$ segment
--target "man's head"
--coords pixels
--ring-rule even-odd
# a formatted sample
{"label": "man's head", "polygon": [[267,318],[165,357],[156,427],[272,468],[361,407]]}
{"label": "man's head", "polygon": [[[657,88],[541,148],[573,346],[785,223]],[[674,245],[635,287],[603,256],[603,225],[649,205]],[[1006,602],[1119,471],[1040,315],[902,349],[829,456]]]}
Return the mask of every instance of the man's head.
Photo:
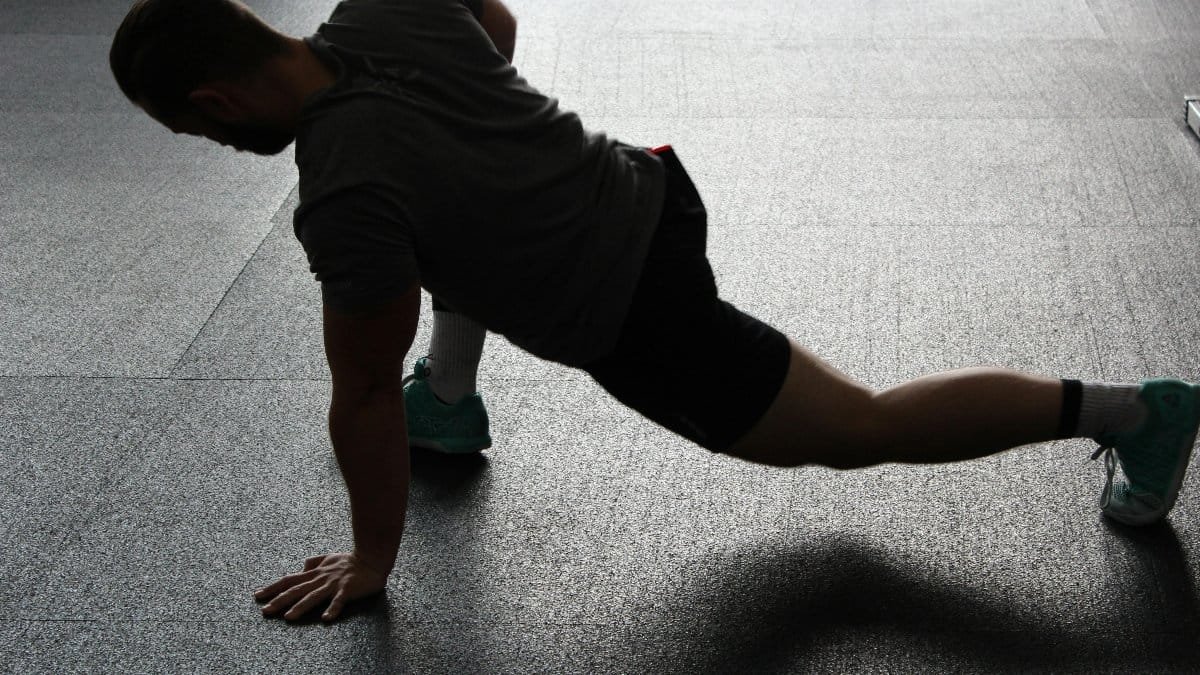
{"label": "man's head", "polygon": [[260,154],[276,154],[294,141],[295,128],[282,120],[274,97],[278,93],[264,77],[268,65],[289,53],[290,40],[264,23],[238,0],[136,0],[117,32],[110,51],[110,67],[125,96],[174,132],[205,136],[220,143]]}

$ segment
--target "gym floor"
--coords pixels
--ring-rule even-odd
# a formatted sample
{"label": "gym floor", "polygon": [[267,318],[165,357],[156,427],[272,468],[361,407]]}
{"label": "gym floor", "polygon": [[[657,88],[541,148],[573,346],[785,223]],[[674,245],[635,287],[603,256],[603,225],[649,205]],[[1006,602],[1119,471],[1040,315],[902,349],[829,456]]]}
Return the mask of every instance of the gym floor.
{"label": "gym floor", "polygon": [[[1109,525],[1096,508],[1104,477],[1087,441],[1053,442],[955,466],[886,466],[855,472],[768,469],[709,454],[626,412],[578,373],[533,359],[492,336],[480,375],[496,445],[474,461],[416,455],[407,534],[388,592],[333,626],[262,619],[250,591],[296,568],[304,557],[348,546],[347,501],[324,429],[329,382],[321,345],[318,290],[290,228],[297,178],[290,152],[263,160],[160,129],[124,100],[109,75],[106,53],[126,0],[0,2],[0,570],[0,672],[499,672],[1194,671],[1200,668],[1200,468],[1195,465],[1170,521],[1141,531]],[[1200,141],[1185,127],[1183,96],[1200,92],[1200,4],[1190,0],[656,0],[510,0],[520,24],[516,64],[528,79],[598,128],[635,144],[674,144],[711,209],[710,254],[725,296],[878,389],[947,368],[996,364],[1057,376],[1125,382],[1161,375],[1200,380]],[[333,2],[257,0],[248,4],[293,36],[313,32]],[[413,357],[423,354],[430,330],[428,297]],[[720,354],[711,369],[738,367],[738,354]]]}

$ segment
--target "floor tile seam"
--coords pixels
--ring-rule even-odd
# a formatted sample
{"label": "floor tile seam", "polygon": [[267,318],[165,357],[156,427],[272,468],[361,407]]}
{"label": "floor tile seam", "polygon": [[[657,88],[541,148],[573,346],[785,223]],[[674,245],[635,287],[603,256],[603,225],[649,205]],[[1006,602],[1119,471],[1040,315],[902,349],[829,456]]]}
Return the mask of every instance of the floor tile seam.
{"label": "floor tile seam", "polygon": [[740,222],[735,224],[718,222],[709,224],[710,231],[723,231],[735,233],[766,229],[815,230],[858,229],[864,230],[891,229],[1034,229],[1046,232],[1061,230],[1131,230],[1186,229],[1200,228],[1200,211],[1194,219],[1175,221],[1144,220],[1140,222],[1124,224],[1059,224],[1044,222],[1014,222],[991,221],[948,223],[818,223],[793,221],[779,222],[765,221],[747,224]]}
{"label": "floor tile seam", "polygon": [[[860,113],[862,106],[857,104],[853,112],[837,115],[797,115],[785,110],[747,115],[705,114],[678,114],[634,115],[611,112],[611,108],[588,112],[588,118],[592,120],[617,117],[624,121],[782,121],[860,121],[868,117]],[[968,122],[982,125],[1008,121],[1037,122],[1048,122],[1052,121],[1082,125],[1089,125],[1080,121],[1079,115],[996,115],[985,118],[960,114],[934,115],[914,115],[890,114],[877,110],[868,118],[874,120],[935,122]],[[1090,115],[1089,120],[1116,122],[1120,121],[1131,122],[1182,123],[1180,114],[1158,114],[1141,116],[1114,116]],[[971,105],[988,105],[990,100],[981,100]],[[582,113],[586,106],[575,104],[575,110]],[[1179,101],[1182,108],[1183,98],[1180,94]],[[847,95],[847,99],[860,97]]]}
{"label": "floor tile seam", "polygon": [[[150,429],[160,428],[162,422],[168,422],[166,430],[173,428],[171,412],[164,403],[157,403],[148,410],[153,423],[148,423],[146,429],[123,452],[119,450],[113,456],[114,461],[105,462],[103,476],[97,475],[101,480],[100,484],[108,486],[106,490],[78,511],[77,517],[53,538],[55,542],[47,549],[54,551],[73,550],[83,543],[85,535],[92,530],[92,525],[103,513],[112,511],[113,503],[103,496],[112,493],[118,493],[132,475],[135,467],[128,462],[120,460],[145,456],[143,450],[155,440],[155,435]],[[48,582],[69,570],[68,566],[55,560],[43,569],[39,578],[39,589],[34,591],[31,596],[32,601],[40,598],[47,590],[43,588]]]}
{"label": "floor tile seam", "polygon": [[[164,381],[187,382],[227,382],[231,383],[280,382],[288,382],[314,384],[332,382],[332,377],[314,378],[264,377],[239,378],[235,377],[179,377],[177,378],[158,378]],[[568,378],[530,378],[508,377],[491,377],[481,374],[477,377],[481,382],[500,383],[542,384],[572,383],[590,381],[588,377]]]}
{"label": "floor tile seam", "polygon": [[[696,30],[643,29],[637,30],[616,28],[598,35],[593,32],[587,34],[595,41],[610,39],[627,39],[661,43],[664,38],[692,38],[709,42],[784,44],[828,44],[861,43],[872,44],[894,42],[931,44],[1002,45],[1037,43],[1076,43],[1119,44],[1123,42],[1140,43],[1171,43],[1176,41],[1173,37],[1139,38],[1128,36],[1084,36],[1014,35],[990,37],[995,31],[984,34],[941,35],[865,34],[794,37],[764,34],[763,30],[743,33],[726,31]],[[523,37],[527,42],[555,40],[558,35],[571,35],[571,29],[552,31],[548,28],[534,27]],[[772,24],[764,24],[768,29]]]}
{"label": "floor tile seam", "polygon": [[0,374],[0,380],[17,380],[21,379],[36,380],[113,380],[136,381],[168,381],[172,379],[168,377],[154,376],[123,376],[115,375],[111,376],[99,375],[22,375]]}
{"label": "floor tile seam", "polygon": [[291,199],[292,195],[297,192],[299,183],[297,179],[282,201],[279,206],[272,214],[269,220],[272,225],[271,229],[268,234],[275,229],[275,225],[279,219],[280,215],[284,213]]}
{"label": "floor tile seam", "polygon": [[149,619],[127,618],[41,618],[17,617],[0,620],[0,626],[7,624],[103,624],[107,625],[118,624],[170,624],[191,625],[239,623],[243,624],[260,622],[243,619],[226,620],[222,619]]}
{"label": "floor tile seam", "polygon": [[168,382],[177,381],[176,378],[165,376],[130,376],[114,375],[110,376],[102,375],[73,375],[69,374],[53,375],[20,375],[0,374],[0,381],[11,380],[56,381],[86,380],[95,381],[136,382]]}
{"label": "floor tile seam", "polygon": [[[147,377],[67,375],[0,375],[0,381],[28,380],[33,381],[63,381],[80,380],[126,382],[130,383],[211,382],[242,382],[246,383],[263,382],[289,382],[314,384],[331,382],[333,378],[269,377],[246,378],[224,377]],[[508,377],[491,377],[480,375],[480,381],[500,383],[546,384],[570,383],[591,381],[587,377],[569,378],[530,378]]]}
{"label": "floor tile seam", "polygon": [[15,31],[10,30],[6,31],[0,31],[0,37],[20,36],[61,37],[92,37],[112,39],[112,33],[106,32],[82,31],[81,32],[56,30],[52,31],[40,30],[21,30]]}
{"label": "floor tile seam", "polygon": [[[1144,68],[1131,68],[1137,81],[1145,92],[1149,92],[1153,96],[1156,89],[1149,80],[1148,76],[1150,69]],[[1131,51],[1130,47],[1137,47],[1136,43],[1129,43],[1118,39],[1117,44],[1118,48],[1128,57],[1132,57]],[[1186,96],[1192,95],[1186,91],[1179,94],[1177,98],[1180,98],[1180,111],[1184,116],[1173,118],[1178,121],[1186,115],[1186,104],[1182,99]],[[1163,40],[1162,43],[1175,43],[1175,40]],[[1103,118],[1092,118],[1095,119],[1105,119]],[[1199,82],[1196,86],[1200,86]]]}
{"label": "floor tile seam", "polygon": [[[25,645],[27,636],[32,629],[34,625],[23,621],[24,625],[20,626],[11,639],[5,646],[6,651],[0,649],[0,672],[16,672],[12,665],[18,662],[25,655],[21,653],[21,646]],[[7,620],[0,620],[0,626],[11,623],[17,623]]]}
{"label": "floor tile seam", "polygon": [[[606,104],[604,109],[587,111],[588,118],[592,120],[603,118],[619,117],[624,121],[718,121],[722,120],[739,121],[834,121],[863,120],[860,104],[843,114],[809,115],[798,115],[788,110],[776,110],[765,113],[740,115],[720,114],[631,114],[612,112],[613,104]],[[995,115],[984,118],[962,114],[935,115],[889,114],[886,110],[876,109],[869,118],[874,120],[943,122],[947,121],[996,124],[1004,121],[1045,122],[1055,121],[1065,123],[1084,124],[1078,115],[1053,114],[1035,115]],[[1164,113],[1137,116],[1123,115],[1117,116],[1089,115],[1088,119],[1104,121],[1153,122],[1181,122],[1181,115]],[[33,116],[47,113],[44,106],[36,109],[10,108],[0,101],[0,114]],[[90,116],[96,114],[116,114],[109,110],[82,112],[73,109],[49,110],[53,114]],[[986,105],[994,101],[982,98],[969,104],[973,106]],[[573,108],[582,114],[586,106],[576,103]],[[729,105],[726,100],[739,100],[734,97],[722,100],[716,105]],[[846,95],[844,99],[861,98],[860,95]],[[1183,103],[1183,92],[1177,98]]]}
{"label": "floor tile seam", "polygon": [[[0,626],[24,624],[27,632],[30,626],[41,624],[148,625],[223,625],[260,626],[277,622],[281,625],[286,625],[300,629],[320,622],[285,624],[282,620],[266,618],[224,618],[202,619],[148,618],[33,618],[20,616],[0,619]],[[387,625],[431,627],[463,627],[480,628],[503,627],[578,627],[601,628],[624,627],[629,623],[616,619],[609,621],[496,621],[441,619],[388,619]]]}
{"label": "floor tile seam", "polygon": [[225,303],[229,295],[247,273],[255,259],[264,246],[275,228],[276,219],[286,207],[292,194],[297,189],[294,185],[288,192],[267,222],[268,226],[261,240],[247,259],[239,272],[225,290],[220,299],[214,306],[209,315],[201,325],[187,346],[167,372],[169,377],[178,372],[191,352],[196,346],[205,330],[212,322],[215,315]]}
{"label": "floor tile seam", "polygon": [[[104,496],[111,494],[120,494],[122,488],[145,463],[134,461],[122,461],[147,456],[145,450],[157,440],[155,430],[166,433],[175,427],[176,421],[171,409],[165,400],[157,400],[146,409],[146,424],[124,448],[116,448],[113,457],[114,461],[104,462],[102,475],[97,475],[101,485],[107,486],[104,491],[78,511],[73,521],[54,537],[55,544],[50,550],[70,550],[81,544],[94,523],[104,514],[113,512],[113,503]],[[70,568],[56,562],[43,570],[41,578],[43,582],[57,577]],[[113,379],[125,382],[137,382],[140,378],[74,378],[79,379]],[[169,378],[143,379],[139,381],[172,382]],[[34,591],[33,598],[42,596],[42,591]]]}
{"label": "floor tile seam", "polygon": [[65,380],[77,380],[143,382],[172,382],[195,381],[297,381],[302,382],[306,381],[317,382],[331,380],[327,378],[277,377],[271,378],[197,377],[146,376],[66,375],[18,375],[0,374],[0,380],[42,380],[46,381]]}
{"label": "floor tile seam", "polygon": [[[174,379],[173,375],[180,369],[190,353],[196,346],[205,330],[212,322],[216,314],[225,303],[232,290],[247,273],[253,258],[253,253],[223,292],[221,297],[214,305],[210,313],[200,325],[195,334],[174,362],[167,371],[167,379]],[[255,254],[262,246],[264,242],[260,242],[259,247],[255,249]]]}
{"label": "floor tile seam", "polygon": [[332,381],[331,377],[319,378],[289,377],[180,377],[170,378],[171,381],[178,382],[203,382],[236,383],[275,382],[312,384],[323,383],[328,383]]}

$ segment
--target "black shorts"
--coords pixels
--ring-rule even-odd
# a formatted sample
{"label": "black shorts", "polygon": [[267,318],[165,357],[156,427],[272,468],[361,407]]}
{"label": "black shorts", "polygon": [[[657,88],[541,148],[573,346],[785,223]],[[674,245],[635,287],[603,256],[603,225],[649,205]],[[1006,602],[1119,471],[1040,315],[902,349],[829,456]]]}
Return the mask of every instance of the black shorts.
{"label": "black shorts", "polygon": [[727,451],[760,420],[781,389],[790,361],[790,343],[782,333],[719,299],[713,273],[706,254],[707,214],[695,187],[674,152],[666,148],[655,151],[665,163],[667,180],[663,211],[615,351],[583,368],[616,399],[659,424],[714,452]]}

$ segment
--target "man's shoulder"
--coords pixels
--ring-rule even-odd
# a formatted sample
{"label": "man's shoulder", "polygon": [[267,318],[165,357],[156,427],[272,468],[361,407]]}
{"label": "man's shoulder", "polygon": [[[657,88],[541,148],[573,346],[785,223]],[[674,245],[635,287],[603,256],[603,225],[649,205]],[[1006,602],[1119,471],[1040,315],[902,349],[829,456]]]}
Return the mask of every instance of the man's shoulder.
{"label": "man's shoulder", "polygon": [[420,117],[412,114],[411,108],[396,98],[368,89],[356,89],[352,87],[342,91],[330,92],[306,111],[297,135],[296,163],[303,169],[305,162],[311,158],[325,164],[335,161],[354,163],[371,162],[378,166],[380,162],[419,145],[419,128],[422,123]]}
{"label": "man's shoulder", "polygon": [[301,120],[302,125],[323,126],[330,124],[342,124],[349,120],[361,120],[364,124],[384,126],[385,119],[411,115],[411,105],[406,102],[400,92],[391,91],[387,83],[365,74],[356,74],[339,81],[328,90],[307,104]]}
{"label": "man's shoulder", "polygon": [[322,200],[329,195],[351,190],[368,189],[394,198],[408,191],[420,176],[413,169],[413,161],[422,150],[410,120],[390,103],[365,97],[349,96],[330,103],[303,126],[297,136],[295,159],[299,174],[301,202],[305,204]]}

